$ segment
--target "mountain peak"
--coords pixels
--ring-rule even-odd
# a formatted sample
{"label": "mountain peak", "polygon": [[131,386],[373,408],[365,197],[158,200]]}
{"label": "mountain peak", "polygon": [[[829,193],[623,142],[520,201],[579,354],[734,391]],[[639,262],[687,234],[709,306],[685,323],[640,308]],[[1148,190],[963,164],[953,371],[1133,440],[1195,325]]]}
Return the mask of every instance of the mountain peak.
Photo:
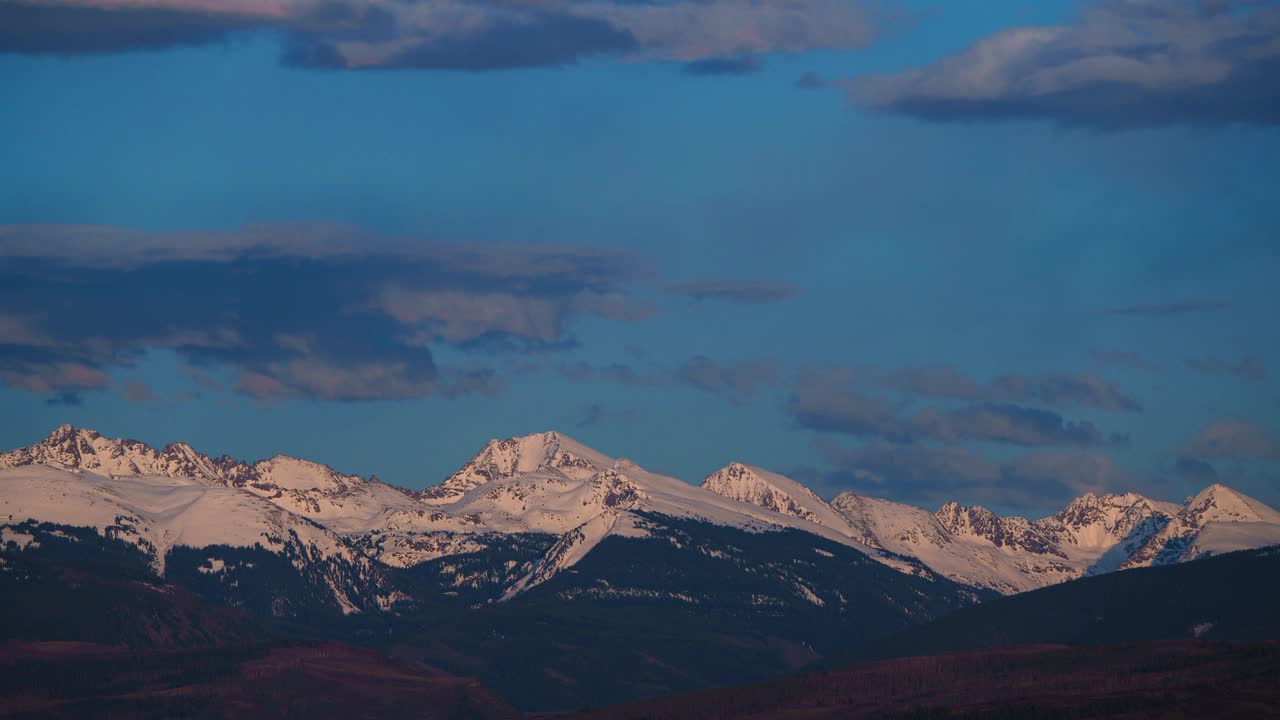
{"label": "mountain peak", "polygon": [[1182,520],[1193,526],[1199,526],[1212,521],[1280,523],[1280,513],[1259,501],[1227,486],[1215,482],[1190,499],[1179,515]]}
{"label": "mountain peak", "polygon": [[435,503],[450,502],[459,498],[471,489],[493,481],[512,477],[518,474],[542,471],[554,472],[578,479],[584,479],[615,465],[616,461],[556,431],[546,431],[538,433],[499,440],[495,438],[489,440],[476,455],[440,485],[423,490],[419,495],[422,500]]}
{"label": "mountain peak", "polygon": [[741,462],[734,461],[706,477],[701,486],[705,490],[735,500],[748,503],[780,514],[799,518],[822,525],[841,527],[845,525],[834,511],[820,498],[807,488],[791,479]]}

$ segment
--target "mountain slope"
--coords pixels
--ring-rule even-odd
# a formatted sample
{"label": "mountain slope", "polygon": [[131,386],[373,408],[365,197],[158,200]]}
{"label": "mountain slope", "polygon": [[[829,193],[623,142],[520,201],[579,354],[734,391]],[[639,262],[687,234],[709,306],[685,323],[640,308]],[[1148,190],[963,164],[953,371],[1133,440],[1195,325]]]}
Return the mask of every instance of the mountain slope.
{"label": "mountain slope", "polygon": [[32,523],[93,529],[104,538],[122,541],[138,549],[159,577],[176,570],[169,564],[174,553],[184,548],[204,548],[199,561],[228,583],[236,583],[236,572],[250,570],[225,560],[239,549],[261,551],[286,559],[293,571],[309,576],[326,588],[332,605],[345,613],[374,609],[392,600],[383,586],[380,571],[338,535],[311,521],[252,494],[185,478],[112,478],[88,472],[77,473],[43,464],[0,469],[0,532],[19,549],[38,549],[42,540],[29,531]]}

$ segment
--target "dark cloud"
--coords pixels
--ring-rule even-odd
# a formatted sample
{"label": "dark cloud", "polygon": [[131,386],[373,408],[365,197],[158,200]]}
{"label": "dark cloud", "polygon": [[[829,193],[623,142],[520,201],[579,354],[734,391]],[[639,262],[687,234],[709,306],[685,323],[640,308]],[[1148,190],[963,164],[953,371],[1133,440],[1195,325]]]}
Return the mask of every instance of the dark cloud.
{"label": "dark cloud", "polygon": [[796,80],[794,84],[796,88],[805,90],[820,89],[827,87],[828,84],[818,75],[811,71],[805,73]]}
{"label": "dark cloud", "polygon": [[685,74],[696,76],[745,75],[759,72],[763,67],[759,59],[753,56],[743,56],[741,57],[712,57],[685,63],[682,70]]}
{"label": "dark cloud", "polygon": [[1141,304],[1111,308],[1104,312],[1109,315],[1160,316],[1222,311],[1232,308],[1231,303],[1220,301],[1198,301],[1194,302],[1187,302],[1156,304]]}
{"label": "dark cloud", "polygon": [[638,413],[632,409],[609,409],[598,403],[594,403],[583,408],[580,419],[575,423],[576,427],[582,428],[593,427],[609,423],[632,423],[638,418]]}
{"label": "dark cloud", "polygon": [[79,407],[84,405],[84,399],[82,393],[74,391],[63,391],[53,395],[46,399],[46,405],[52,406]]}
{"label": "dark cloud", "polygon": [[1204,358],[1190,359],[1186,361],[1186,366],[1197,372],[1212,375],[1227,375],[1253,382],[1264,382],[1267,377],[1265,361],[1261,354],[1247,354],[1237,361],[1230,361],[1217,358]]}
{"label": "dark cloud", "polygon": [[1091,447],[1105,445],[1128,445],[1128,436],[1117,434],[1105,434],[1089,421],[1068,421],[1053,411],[1010,404],[983,403],[952,410],[925,409],[910,419],[911,436],[948,442],[973,441],[994,442],[1025,446],[1064,446]]}
{"label": "dark cloud", "polygon": [[722,364],[707,357],[697,356],[671,371],[671,376],[677,381],[685,385],[716,396],[736,404],[746,403],[753,399],[761,387],[772,385],[778,381],[780,366],[777,361],[767,360],[728,365]]}
{"label": "dark cloud", "polygon": [[1137,399],[1121,390],[1113,384],[1091,374],[1076,375],[1060,374],[1050,374],[1041,376],[1006,375],[996,378],[992,383],[992,394],[995,399],[1016,402],[1035,402],[1053,407],[1082,406],[1115,411],[1142,412],[1142,405]]}
{"label": "dark cloud", "polygon": [[1196,486],[1205,486],[1218,481],[1218,474],[1215,468],[1209,463],[1195,458],[1183,456],[1177,459],[1174,470],[1181,477]]}
{"label": "dark cloud", "polygon": [[479,352],[478,347],[553,348],[572,344],[574,319],[590,316],[627,321],[652,312],[628,299],[628,291],[647,271],[628,254],[591,248],[382,241],[350,229],[321,226],[260,226],[232,232],[157,234],[106,228],[0,227],[0,282],[8,291],[0,311],[0,383],[40,394],[102,389],[110,384],[106,370],[129,366],[149,350],[177,352],[202,388],[219,385],[209,370],[229,370],[236,391],[264,400],[300,397],[350,401],[500,392],[503,384],[490,368],[437,367],[432,349],[444,345]]}
{"label": "dark cloud", "polygon": [[910,441],[913,435],[909,424],[902,415],[905,405],[865,394],[854,381],[854,374],[847,370],[824,371],[802,370],[796,379],[788,409],[793,420],[801,427],[814,430],[866,437],[876,437],[899,441]]}
{"label": "dark cloud", "polygon": [[796,296],[800,290],[795,286],[785,282],[766,280],[734,280],[696,279],[670,283],[667,287],[668,291],[676,295],[697,300],[713,300],[744,304],[767,304],[788,300]]}
{"label": "dark cloud", "polygon": [[1051,27],[1020,27],[997,32],[965,50],[922,67],[891,74],[862,76],[843,82],[851,102],[870,109],[910,115],[933,121],[1040,118],[1067,125],[1109,130],[1177,125],[1212,126],[1239,123],[1261,125],[1280,124],[1280,42],[1280,8],[1275,3],[1252,0],[1103,0],[1089,6],[1074,24]]}
{"label": "dark cloud", "polygon": [[1198,460],[1227,459],[1249,459],[1280,460],[1280,434],[1269,428],[1248,421],[1237,419],[1223,419],[1208,424],[1185,442],[1179,450],[1180,457]]}
{"label": "dark cloud", "polygon": [[863,47],[874,38],[880,17],[866,2],[846,0],[789,0],[785,3],[744,3],[737,0],[675,0],[640,4],[631,0],[435,0],[429,3],[398,0],[300,0],[283,4],[248,0],[155,0],[144,5],[127,0],[98,0],[92,4],[75,0],[0,2],[0,53],[98,54],[220,43],[234,34],[254,30],[270,32],[282,40],[281,62],[295,67],[321,69],[416,69],[481,71],[564,66],[592,56],[617,56],[640,61],[678,61],[692,73],[719,74],[749,71],[758,66],[761,53],[851,48]]}
{"label": "dark cloud", "polygon": [[65,4],[10,1],[0,3],[0,53],[80,55],[164,49],[220,43],[236,32],[272,26],[272,18],[234,12],[198,12],[177,7],[108,7],[83,4]]}
{"label": "dark cloud", "polygon": [[[967,441],[990,442],[1026,446],[1064,446],[1087,447],[1128,444],[1128,436],[1103,433],[1090,421],[1069,421],[1054,411],[1002,402],[969,402],[957,407],[915,409],[909,401],[892,401],[882,396],[866,392],[858,372],[845,369],[830,371],[805,370],[798,374],[788,408],[791,416],[801,428],[906,443],[925,441],[956,443]],[[910,373],[905,376],[911,388],[931,390],[948,397],[968,398],[968,386],[956,383],[955,378],[945,373]],[[1038,391],[1035,398],[1059,397]]]}

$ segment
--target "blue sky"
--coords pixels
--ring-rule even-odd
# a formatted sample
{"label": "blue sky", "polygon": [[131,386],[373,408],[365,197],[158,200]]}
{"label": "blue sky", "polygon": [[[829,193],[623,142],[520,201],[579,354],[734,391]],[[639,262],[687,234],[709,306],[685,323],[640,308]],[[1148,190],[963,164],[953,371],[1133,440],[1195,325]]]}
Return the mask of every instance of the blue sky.
{"label": "blue sky", "polygon": [[1276,380],[1280,205],[1274,202],[1280,144],[1280,8],[1269,2],[994,2],[958,5],[805,0],[791,4],[679,0],[641,5],[607,0],[215,3],[208,2],[0,2],[0,82],[11,100],[0,114],[0,400],[0,446],[29,444],[63,421],[158,444],[182,439],[205,451],[252,458],[287,452],[415,488],[439,482],[489,438],[556,428],[604,451],[692,481],[734,459],[792,474],[828,496],[846,488],[933,507],[950,498],[1036,515],[1083,491],[1139,490],[1174,500],[1215,480],[1280,503],[1280,392]]}

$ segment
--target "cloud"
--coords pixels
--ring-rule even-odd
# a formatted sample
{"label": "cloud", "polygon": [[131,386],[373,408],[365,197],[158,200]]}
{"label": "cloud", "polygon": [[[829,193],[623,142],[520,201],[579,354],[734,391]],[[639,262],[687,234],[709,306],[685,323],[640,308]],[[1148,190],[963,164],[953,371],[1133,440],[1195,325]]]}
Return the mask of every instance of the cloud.
{"label": "cloud", "polygon": [[964,503],[986,503],[1048,512],[1086,492],[1101,493],[1134,486],[1135,478],[1107,456],[1089,452],[1037,451],[1020,456],[1007,463],[997,463],[973,449],[955,446],[906,445],[878,441],[855,448],[828,441],[820,441],[816,447],[831,469],[819,475],[819,483],[831,492],[850,490],[910,503],[937,504],[952,500]]}
{"label": "cloud", "polygon": [[901,415],[905,405],[863,393],[854,381],[854,372],[847,370],[822,371],[807,369],[798,374],[788,407],[790,415],[799,426],[808,429],[865,437],[877,437],[890,440],[909,441],[912,437],[911,428]]}
{"label": "cloud", "polygon": [[456,344],[464,344],[492,335],[517,338],[544,346],[553,346],[565,339],[568,323],[577,317],[592,315],[618,320],[638,320],[651,317],[655,311],[651,307],[631,304],[623,296],[599,294],[585,289],[576,293],[542,297],[504,292],[477,293],[463,289],[439,289],[409,290],[397,284],[386,287],[376,302],[378,307],[405,326],[420,328],[414,342],[426,344],[440,340]]}
{"label": "cloud", "polygon": [[704,356],[698,356],[690,359],[672,371],[671,376],[684,385],[709,393],[735,404],[743,404],[753,399],[760,388],[777,382],[781,364],[774,360],[751,361],[732,365],[725,365]]}
{"label": "cloud", "polygon": [[1090,421],[1068,421],[1053,411],[1008,404],[983,403],[952,410],[925,409],[910,419],[911,436],[948,442],[973,441],[994,442],[1025,446],[1066,446],[1089,447],[1104,445],[1128,445],[1128,437],[1118,434],[1104,434]]}
{"label": "cloud", "polygon": [[[917,410],[909,400],[896,401],[865,391],[865,379],[856,371],[847,369],[829,370],[806,369],[798,374],[788,408],[791,417],[802,428],[905,443],[931,441],[952,444],[967,441],[990,442],[1024,446],[1063,446],[1086,447],[1129,444],[1127,435],[1102,433],[1091,421],[1069,421],[1053,411],[1004,402],[967,402],[957,407],[928,407]],[[960,376],[944,372],[889,373],[907,388],[952,398],[968,399],[984,396],[988,392],[959,382]],[[1061,394],[1083,394],[1075,388],[1055,394],[1041,388],[1031,394],[1023,388],[1017,388],[1021,395],[1038,399],[1062,400]],[[1094,388],[1087,396],[1091,401],[1099,401]]]}
{"label": "cloud", "polygon": [[981,383],[956,369],[943,365],[930,365],[917,368],[898,368],[887,370],[868,368],[854,368],[801,373],[800,377],[811,383],[826,379],[829,383],[858,388],[858,393],[890,389],[914,397],[991,402],[1026,402],[1053,407],[1075,406],[1129,413],[1140,413],[1143,403],[1114,384],[1091,373],[1051,373],[1040,375],[1011,374],[999,375],[988,383]]}
{"label": "cloud", "polygon": [[1223,419],[1208,424],[1185,442],[1179,450],[1180,457],[1198,460],[1229,459],[1253,459],[1280,460],[1280,435],[1270,428],[1239,419]]}
{"label": "cloud", "polygon": [[434,0],[425,3],[399,0],[229,0],[95,0],[29,0],[0,4],[0,53],[98,54],[214,44],[247,32],[265,32],[281,38],[283,64],[309,69],[416,69],[482,71],[570,65],[586,58],[611,57],[632,61],[676,61],[695,74],[745,72],[757,67],[762,53],[861,48],[873,41],[881,21],[878,12],[859,0],[670,0],[650,3],[627,0]]}
{"label": "cloud", "polygon": [[274,27],[280,19],[268,13],[256,12],[245,3],[227,3],[224,10],[213,6],[203,9],[177,3],[166,6],[162,3],[129,5],[124,3],[39,2],[11,0],[0,4],[0,53],[83,55],[145,50],[159,50],[221,43],[237,32]]}
{"label": "cloud", "polygon": [[1249,354],[1244,356],[1238,361],[1230,361],[1217,358],[1204,358],[1190,359],[1186,361],[1187,367],[1199,373],[1211,375],[1226,375],[1252,382],[1264,382],[1267,377],[1265,361],[1261,354]]}
{"label": "cloud", "polygon": [[79,407],[84,405],[84,399],[82,393],[74,391],[62,391],[50,396],[46,399],[45,404],[49,406]]}
{"label": "cloud", "polygon": [[998,376],[987,383],[980,383],[968,375],[948,366],[925,366],[884,370],[872,369],[854,370],[849,378],[865,389],[890,389],[916,397],[976,401],[991,403],[1034,403],[1056,408],[1076,406],[1123,412],[1142,412],[1142,405],[1139,400],[1108,381],[1094,374],[1050,373],[1038,375],[1008,374]]}
{"label": "cloud", "polygon": [[805,73],[796,80],[794,84],[796,88],[806,90],[821,89],[827,87],[827,82],[814,72],[810,71]]}
{"label": "cloud", "polygon": [[314,225],[254,226],[230,232],[144,233],[124,229],[45,226],[0,226],[0,284],[10,290],[0,308],[0,383],[34,393],[80,392],[108,387],[110,368],[130,366],[150,350],[178,353],[202,388],[219,385],[209,371],[226,370],[236,391],[265,401],[296,397],[350,401],[501,392],[502,380],[485,367],[438,367],[433,350],[445,345],[481,355],[495,349],[549,349],[571,346],[575,321],[590,316],[625,322],[650,316],[653,308],[631,301],[630,294],[649,272],[630,254],[601,248],[439,243],[418,240],[378,238],[350,228]]}
{"label": "cloud", "polygon": [[923,367],[894,369],[886,372],[874,381],[909,394],[927,397],[965,399],[973,400],[982,397],[985,391],[969,376],[953,368],[942,366]]}
{"label": "cloud", "polygon": [[1090,354],[1093,364],[1099,368],[1124,367],[1140,370],[1155,369],[1141,353],[1129,351],[1092,351]]}
{"label": "cloud", "polygon": [[57,359],[53,352],[24,352],[24,346],[0,345],[0,384],[35,394],[76,394],[78,405],[80,394],[85,391],[101,390],[111,386],[111,379],[98,368],[86,363],[68,359]]}
{"label": "cloud", "polygon": [[125,382],[121,389],[121,393],[128,401],[137,403],[150,402],[157,400],[156,396],[146,384],[136,380],[130,380]]}
{"label": "cloud", "polygon": [[698,76],[743,75],[752,74],[758,72],[762,69],[762,65],[758,58],[751,56],[741,57],[714,57],[697,60],[684,64],[682,71],[688,75]]}
{"label": "cloud", "polygon": [[885,75],[865,75],[841,82],[851,103],[872,110],[905,114],[932,121],[1038,118],[1066,125],[1108,130],[1178,125],[1211,126],[1234,124],[1274,125],[1280,122],[1280,85],[1274,81],[1280,66],[1280,6],[1255,0],[1103,0],[1087,7],[1072,25],[1010,28],[991,35],[962,51],[920,67]]}
{"label": "cloud", "polygon": [[1232,308],[1232,303],[1220,301],[1197,301],[1193,302],[1187,302],[1156,304],[1141,304],[1111,308],[1104,312],[1109,315],[1160,316],[1222,311]]}
{"label": "cloud", "polygon": [[1205,486],[1217,482],[1219,477],[1215,468],[1209,463],[1195,458],[1182,456],[1177,459],[1174,469],[1175,473],[1196,486]]}
{"label": "cloud", "polygon": [[682,386],[704,392],[736,405],[747,404],[753,400],[761,389],[775,384],[780,380],[781,364],[775,359],[750,360],[737,363],[723,363],[704,356],[695,356],[674,367],[664,368],[652,367],[641,370],[627,364],[617,363],[599,366],[582,363],[561,365],[559,371],[562,376],[573,381],[604,380],[634,387]]}
{"label": "cloud", "polygon": [[363,68],[483,71],[537,67],[562,67],[592,56],[631,52],[637,48],[637,41],[630,33],[603,19],[536,9],[526,13],[496,15],[477,27],[443,34],[432,33],[407,39],[398,38],[398,42],[384,49],[370,44],[353,45],[331,40],[296,40],[283,56],[285,64],[312,69],[359,69]]}
{"label": "cloud", "polygon": [[627,423],[634,422],[638,417],[638,413],[633,409],[610,410],[598,403],[593,403],[582,409],[581,418],[575,423],[576,427],[582,428],[593,427],[608,423]]}
{"label": "cloud", "polygon": [[768,304],[792,299],[800,292],[797,287],[789,283],[767,280],[738,280],[696,279],[669,283],[666,289],[673,294],[697,300],[713,300],[741,304]]}
{"label": "cloud", "polygon": [[1009,375],[1000,376],[992,382],[992,393],[997,399],[1018,402],[1035,402],[1054,407],[1062,407],[1071,405],[1092,407],[1105,410],[1131,412],[1142,412],[1142,404],[1134,397],[1124,392],[1114,385],[1095,375],[1050,374],[1041,376]]}

